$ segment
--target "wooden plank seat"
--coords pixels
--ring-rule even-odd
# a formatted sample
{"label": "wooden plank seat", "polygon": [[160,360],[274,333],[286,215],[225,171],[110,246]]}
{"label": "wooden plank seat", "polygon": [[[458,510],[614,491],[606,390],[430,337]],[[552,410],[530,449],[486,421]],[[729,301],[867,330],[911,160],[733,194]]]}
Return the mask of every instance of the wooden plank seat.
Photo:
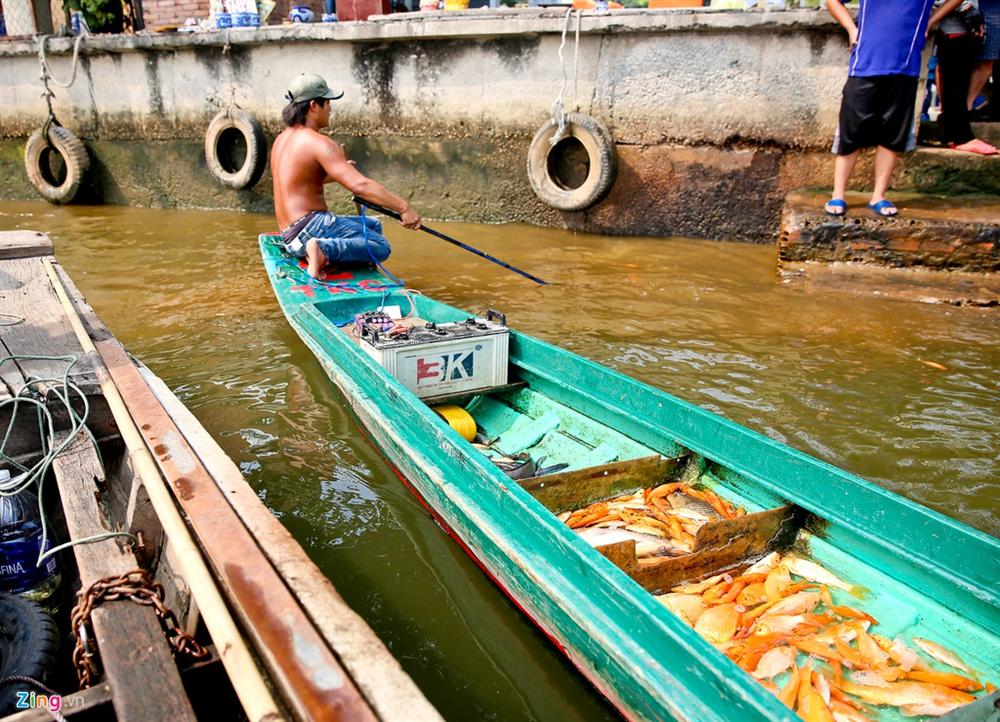
{"label": "wooden plank seat", "polygon": [[[126,599],[102,602],[94,610],[91,617],[104,674],[110,686],[112,704],[118,721],[148,719],[151,699],[157,700],[156,709],[164,720],[196,720],[169,647],[153,608]],[[104,471],[91,442],[85,435],[77,434],[73,441],[55,460],[53,464],[70,538],[79,539],[115,530],[100,512],[100,505],[95,502],[106,483]],[[123,537],[73,546],[82,590],[103,577],[115,577],[137,569],[139,565]]]}

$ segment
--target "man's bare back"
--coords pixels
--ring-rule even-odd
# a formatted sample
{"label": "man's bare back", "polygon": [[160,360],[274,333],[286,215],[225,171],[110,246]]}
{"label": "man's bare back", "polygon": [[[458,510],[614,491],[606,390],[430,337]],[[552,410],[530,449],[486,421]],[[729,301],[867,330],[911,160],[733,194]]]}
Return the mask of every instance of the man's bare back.
{"label": "man's bare back", "polygon": [[[331,90],[320,76],[303,74],[294,79],[286,96],[290,104],[281,113],[287,128],[275,139],[271,152],[271,163],[276,219],[287,243],[293,242],[304,232],[307,240],[300,240],[299,253],[304,245],[310,276],[319,277],[328,261],[357,256],[357,245],[344,238],[345,232],[334,227],[338,219],[328,213],[320,231],[311,226],[305,231],[306,224],[313,223],[312,213],[324,214],[328,211],[322,187],[327,183],[338,183],[354,195],[399,213],[401,225],[410,229],[419,229],[420,216],[407,202],[359,172],[337,144],[320,132],[328,126],[331,110],[330,101],[343,96]],[[384,239],[384,257],[389,256],[388,242]],[[331,234],[329,238],[316,238],[318,232]],[[303,225],[289,228],[302,219]],[[366,237],[366,252],[371,256]]]}
{"label": "man's bare back", "polygon": [[275,200],[275,212],[280,228],[284,228],[311,211],[326,211],[327,207],[323,193],[323,184],[336,182],[355,195],[401,213],[401,224],[410,229],[420,228],[420,217],[407,202],[359,172],[345,156],[343,151],[333,140],[319,132],[329,123],[330,106],[328,102],[311,104],[303,124],[286,128],[276,139],[271,152],[271,167]]}
{"label": "man's bare back", "polygon": [[305,126],[297,126],[285,130],[276,138],[272,148],[271,166],[274,188],[275,214],[280,227],[285,228],[311,211],[327,211],[323,191],[323,186],[327,173],[318,159],[321,154],[339,150],[331,139]]}

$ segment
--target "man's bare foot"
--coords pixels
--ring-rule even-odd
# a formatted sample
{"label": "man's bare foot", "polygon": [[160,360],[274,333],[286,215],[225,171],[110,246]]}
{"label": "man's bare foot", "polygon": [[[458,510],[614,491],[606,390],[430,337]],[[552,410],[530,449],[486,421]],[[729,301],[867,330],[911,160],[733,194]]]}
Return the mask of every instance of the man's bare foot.
{"label": "man's bare foot", "polygon": [[307,272],[314,278],[319,279],[323,273],[327,260],[318,245],[316,239],[311,239],[306,243]]}

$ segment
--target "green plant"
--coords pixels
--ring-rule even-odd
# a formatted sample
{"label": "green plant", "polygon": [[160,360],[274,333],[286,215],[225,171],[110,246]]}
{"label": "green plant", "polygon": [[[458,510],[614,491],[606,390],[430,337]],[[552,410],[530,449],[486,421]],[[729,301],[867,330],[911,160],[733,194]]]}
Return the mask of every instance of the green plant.
{"label": "green plant", "polygon": [[94,32],[100,32],[115,31],[114,26],[119,22],[122,15],[121,0],[67,0],[65,4],[68,9],[82,12],[89,28]]}

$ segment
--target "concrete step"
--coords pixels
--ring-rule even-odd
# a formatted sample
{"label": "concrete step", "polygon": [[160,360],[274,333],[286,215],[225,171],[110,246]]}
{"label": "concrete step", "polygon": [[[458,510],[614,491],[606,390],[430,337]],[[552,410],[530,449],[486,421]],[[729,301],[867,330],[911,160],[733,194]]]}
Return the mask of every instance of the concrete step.
{"label": "concrete step", "polygon": [[1000,198],[983,196],[937,196],[913,193],[893,193],[892,198],[899,209],[899,216],[890,219],[877,218],[866,207],[869,196],[861,193],[848,193],[848,214],[842,218],[829,217],[822,208],[829,196],[815,192],[797,192],[787,195],[782,214],[779,257],[781,266],[809,261],[864,263],[897,268],[910,267],[995,273],[1000,271]]}
{"label": "concrete step", "polygon": [[892,187],[927,194],[956,195],[975,194],[1000,195],[1000,155],[986,156],[949,149],[919,147],[915,152],[901,155],[898,173]]}
{"label": "concrete step", "polygon": [[[1000,122],[977,122],[972,124],[972,131],[976,137],[994,145],[1000,147]],[[924,121],[920,124],[918,140],[921,144],[940,145],[940,124],[935,121]]]}

